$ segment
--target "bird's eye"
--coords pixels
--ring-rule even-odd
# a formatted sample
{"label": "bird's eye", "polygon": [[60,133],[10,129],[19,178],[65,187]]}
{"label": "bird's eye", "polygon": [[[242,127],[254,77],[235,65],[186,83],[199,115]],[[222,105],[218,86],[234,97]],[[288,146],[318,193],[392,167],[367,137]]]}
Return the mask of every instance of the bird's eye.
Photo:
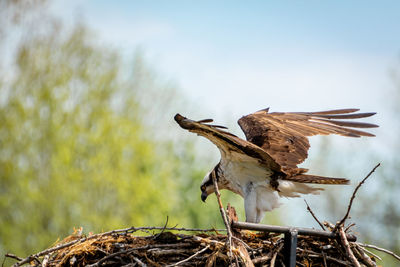
{"label": "bird's eye", "polygon": [[204,185],[202,186],[201,187],[201,191],[205,191],[206,187]]}

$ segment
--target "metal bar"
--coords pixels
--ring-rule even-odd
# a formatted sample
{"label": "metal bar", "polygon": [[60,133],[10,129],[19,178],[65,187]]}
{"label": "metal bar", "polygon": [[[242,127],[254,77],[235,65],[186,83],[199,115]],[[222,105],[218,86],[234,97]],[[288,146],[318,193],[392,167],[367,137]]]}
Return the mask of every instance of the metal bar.
{"label": "metal bar", "polygon": [[[304,235],[321,237],[326,238],[338,238],[337,234],[332,232],[307,228],[293,227],[279,226],[259,224],[242,222],[232,222],[232,228],[262,231],[266,232],[285,233],[290,232],[291,228],[297,230],[298,235]],[[357,240],[356,236],[350,234],[346,234],[348,241],[354,242]]]}
{"label": "metal bar", "polygon": [[296,256],[297,240],[297,236],[298,232],[295,228],[290,229],[288,233],[287,231],[284,236],[284,245],[283,250],[284,260],[285,266],[290,267],[296,267]]}

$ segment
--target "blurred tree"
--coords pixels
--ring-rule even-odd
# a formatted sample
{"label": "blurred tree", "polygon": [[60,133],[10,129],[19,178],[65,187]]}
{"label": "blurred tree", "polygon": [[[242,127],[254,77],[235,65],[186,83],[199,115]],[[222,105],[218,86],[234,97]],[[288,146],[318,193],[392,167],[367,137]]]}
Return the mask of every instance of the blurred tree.
{"label": "blurred tree", "polygon": [[172,172],[168,157],[160,158],[158,151],[162,149],[139,123],[140,111],[134,97],[134,88],[129,87],[132,82],[120,80],[121,70],[119,57],[114,53],[97,48],[90,44],[87,31],[78,25],[68,36],[60,36],[58,26],[47,37],[33,38],[22,44],[18,51],[16,61],[18,73],[8,89],[7,99],[0,109],[0,137],[1,141],[0,162],[1,187],[0,208],[2,212],[0,231],[4,248],[12,248],[18,239],[17,252],[31,252],[33,248],[47,246],[61,234],[68,234],[73,226],[82,226],[95,231],[119,226],[163,221],[167,212],[175,202],[166,200],[174,188],[173,181],[169,181]]}
{"label": "blurred tree", "polygon": [[[200,183],[206,173],[216,162],[211,163],[209,153],[204,157],[198,156],[200,147],[196,145],[198,138],[187,134],[174,124],[172,117],[175,113],[184,108],[189,109],[175,89],[176,85],[170,81],[165,82],[149,68],[139,50],[132,63],[119,53],[106,47],[98,46],[94,35],[80,24],[70,29],[63,28],[60,22],[45,12],[46,0],[16,1],[0,1],[0,111],[0,251],[26,255],[50,246],[55,240],[69,234],[74,227],[83,226],[85,231],[97,231],[143,225],[163,225],[169,214],[169,225],[178,225],[186,227],[223,227],[214,196],[210,196],[204,205],[200,200]],[[243,199],[224,190],[223,201],[232,203],[238,210],[239,216],[243,216]]]}
{"label": "blurred tree", "polygon": [[[166,115],[176,108],[177,101],[171,101],[174,86],[157,81],[156,76],[144,63],[139,53],[131,64],[123,60],[121,55],[110,49],[96,45],[95,38],[83,25],[77,25],[71,29],[62,28],[59,22],[50,19],[46,21],[30,21],[29,29],[33,29],[36,22],[38,31],[28,30],[21,24],[21,39],[9,41],[2,52],[9,53],[6,67],[0,69],[0,251],[25,255],[43,249],[71,232],[74,227],[83,226],[86,232],[128,227],[132,225],[163,225],[168,215],[171,226],[177,224],[187,227],[219,227],[223,225],[215,202],[211,197],[206,206],[200,200],[199,184],[204,174],[204,167],[194,157],[193,143],[180,137],[178,145],[166,138],[154,138],[170,130],[164,120]],[[229,200],[233,197],[226,193],[223,200]],[[3,28],[5,34],[8,29]],[[171,130],[169,136],[174,135]]]}

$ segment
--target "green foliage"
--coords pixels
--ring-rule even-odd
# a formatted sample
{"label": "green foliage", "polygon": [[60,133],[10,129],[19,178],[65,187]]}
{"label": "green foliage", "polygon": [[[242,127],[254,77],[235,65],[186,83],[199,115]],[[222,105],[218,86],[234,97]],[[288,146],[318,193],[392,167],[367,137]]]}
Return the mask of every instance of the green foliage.
{"label": "green foliage", "polygon": [[119,55],[97,47],[90,43],[88,34],[83,27],[78,27],[67,37],[57,33],[58,29],[50,34],[25,41],[18,50],[16,61],[17,73],[9,87],[1,87],[1,95],[8,97],[0,109],[0,209],[2,214],[0,218],[1,250],[12,251],[23,255],[48,246],[58,238],[69,234],[75,225],[91,231],[98,231],[132,225],[160,224],[177,202],[175,181],[171,180],[175,157],[167,157],[164,152],[165,144],[154,142],[140,121],[141,110],[135,100],[135,89],[133,80],[124,80]]}
{"label": "green foliage", "polygon": [[[156,110],[164,110],[170,104],[158,99],[158,105],[151,110],[144,96],[158,90],[157,85],[139,57],[129,67],[122,63],[121,56],[109,49],[98,47],[91,42],[93,38],[84,27],[78,26],[69,33],[57,27],[45,35],[30,35],[18,48],[15,59],[15,72],[11,82],[2,82],[0,94],[4,98],[0,107],[0,222],[0,250],[25,255],[43,249],[72,232],[73,228],[82,226],[86,232],[147,225],[162,226],[169,215],[169,225],[178,225],[186,227],[223,227],[214,195],[209,197],[207,204],[201,203],[199,186],[206,170],[194,156],[197,152],[191,142],[180,139],[178,143],[153,137],[168,129],[155,128]],[[224,200],[241,206],[241,201],[238,197],[232,202],[233,195],[224,193]]]}
{"label": "green foliage", "polygon": [[[74,227],[82,226],[85,232],[96,232],[133,226],[162,226],[169,216],[169,226],[176,225],[187,227],[223,227],[215,196],[210,196],[205,204],[200,201],[200,183],[206,173],[213,166],[202,166],[206,161],[194,156],[199,152],[193,143],[183,138],[177,138],[177,134],[189,135],[174,124],[173,130],[164,122],[177,112],[176,103],[171,84],[161,84],[153,72],[147,69],[139,53],[130,65],[119,53],[107,48],[98,46],[94,43],[95,37],[89,33],[85,27],[79,25],[68,31],[53,22],[42,31],[19,32],[22,40],[6,60],[0,60],[0,66],[9,65],[0,69],[0,254],[11,252],[23,256],[44,249],[72,232]],[[232,203],[237,208],[240,215],[244,214],[240,197],[224,190],[223,201]],[[174,111],[168,115],[172,106]],[[3,27],[2,33],[7,33]],[[9,43],[4,47],[11,47]]]}

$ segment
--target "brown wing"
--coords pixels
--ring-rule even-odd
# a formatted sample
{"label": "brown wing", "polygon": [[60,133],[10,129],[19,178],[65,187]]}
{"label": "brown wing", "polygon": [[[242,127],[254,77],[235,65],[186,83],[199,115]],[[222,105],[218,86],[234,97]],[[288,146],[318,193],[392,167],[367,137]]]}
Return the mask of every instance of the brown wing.
{"label": "brown wing", "polygon": [[238,122],[244,133],[248,141],[264,149],[277,163],[281,165],[285,173],[293,175],[302,172],[302,169],[298,169],[297,165],[301,163],[307,158],[310,145],[307,137],[315,135],[324,135],[335,134],[352,137],[369,136],[375,136],[366,132],[354,129],[352,128],[366,128],[379,127],[376,125],[367,123],[347,121],[342,119],[354,119],[368,117],[376,113],[354,113],[360,109],[346,109],[315,112],[272,113],[268,113],[268,108],[243,117]]}
{"label": "brown wing", "polygon": [[261,148],[228,132],[220,129],[224,126],[205,124],[213,121],[211,119],[196,121],[191,120],[184,117],[177,113],[174,118],[175,120],[182,128],[198,134],[208,139],[218,147],[221,153],[221,156],[233,161],[237,160],[244,161],[251,161],[256,163],[260,163],[269,168],[275,171],[281,171],[280,165],[276,163],[274,159],[265,151]]}

